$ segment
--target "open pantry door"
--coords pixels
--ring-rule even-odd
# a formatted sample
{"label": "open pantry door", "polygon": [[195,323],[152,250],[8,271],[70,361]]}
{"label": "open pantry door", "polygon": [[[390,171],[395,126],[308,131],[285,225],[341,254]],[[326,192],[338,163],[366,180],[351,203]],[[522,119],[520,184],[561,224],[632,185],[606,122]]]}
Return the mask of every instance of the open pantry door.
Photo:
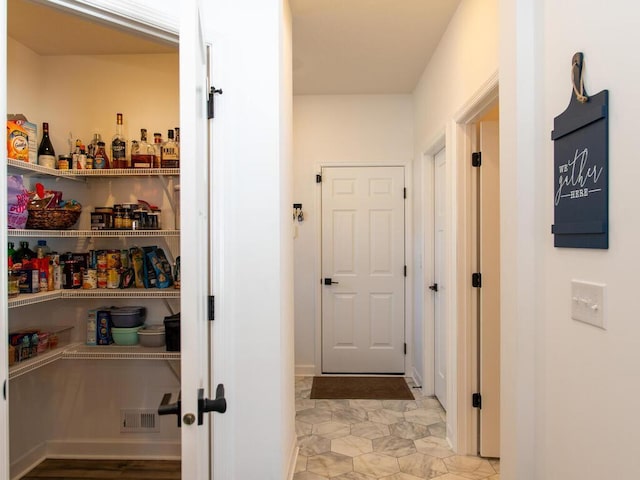
{"label": "open pantry door", "polygon": [[211,289],[210,283],[209,194],[210,177],[208,121],[207,117],[208,49],[204,42],[200,16],[200,1],[190,0],[180,4],[181,17],[180,32],[180,112],[181,134],[181,265],[181,401],[182,479],[200,479],[211,478],[211,451],[210,432],[213,415],[205,411],[224,411],[223,387],[210,388],[210,365],[208,300]]}
{"label": "open pantry door", "polygon": [[[0,333],[2,337],[0,344],[0,387],[1,391],[0,396],[0,478],[9,478],[9,438],[7,390],[8,384],[8,358],[7,345],[8,321],[7,298],[7,277],[5,273],[1,278],[1,286],[0,291],[4,293],[0,297]],[[7,37],[6,17],[7,11],[6,0],[0,0],[0,118],[6,118],[6,85],[7,69],[6,65]],[[3,265],[7,266],[7,236],[6,232],[7,226],[7,217],[3,213],[0,217],[0,236],[3,247],[0,253],[0,261]],[[7,195],[3,193],[0,197],[0,211],[7,212]],[[7,187],[6,183],[7,177],[4,173],[0,178],[0,191],[6,192]],[[6,172],[6,155],[0,155],[0,171]]]}

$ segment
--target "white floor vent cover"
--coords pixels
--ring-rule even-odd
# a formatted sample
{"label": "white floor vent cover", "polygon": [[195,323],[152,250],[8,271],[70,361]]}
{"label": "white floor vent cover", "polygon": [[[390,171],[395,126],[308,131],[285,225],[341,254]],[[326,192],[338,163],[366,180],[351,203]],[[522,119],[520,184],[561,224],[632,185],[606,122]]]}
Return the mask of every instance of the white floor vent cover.
{"label": "white floor vent cover", "polygon": [[156,411],[151,409],[121,409],[120,433],[138,433],[159,432],[159,426]]}

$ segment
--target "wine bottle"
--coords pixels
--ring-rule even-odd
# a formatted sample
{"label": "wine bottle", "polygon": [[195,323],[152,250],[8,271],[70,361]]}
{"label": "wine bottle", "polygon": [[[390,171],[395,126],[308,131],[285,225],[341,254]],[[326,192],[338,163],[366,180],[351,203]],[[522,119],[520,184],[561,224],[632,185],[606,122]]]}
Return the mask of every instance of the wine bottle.
{"label": "wine bottle", "polygon": [[117,113],[116,132],[111,141],[111,160],[112,168],[128,168],[129,166],[126,156],[127,150],[127,141],[122,132],[123,126],[123,117],[122,113]]}
{"label": "wine bottle", "polygon": [[38,149],[38,164],[45,167],[55,169],[56,167],[56,158],[54,149],[51,141],[49,135],[49,126],[47,122],[43,122],[43,134],[41,142]]}

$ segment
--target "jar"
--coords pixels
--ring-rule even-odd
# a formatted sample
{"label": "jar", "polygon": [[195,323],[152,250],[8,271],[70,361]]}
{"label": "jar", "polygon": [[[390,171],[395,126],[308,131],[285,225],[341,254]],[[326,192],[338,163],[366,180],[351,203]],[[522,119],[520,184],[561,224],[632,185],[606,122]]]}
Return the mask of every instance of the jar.
{"label": "jar", "polygon": [[60,170],[68,170],[71,168],[72,164],[72,157],[68,155],[59,155],[57,164],[57,168]]}
{"label": "jar", "polygon": [[129,209],[125,209],[123,210],[122,223],[122,228],[125,229],[131,230],[132,228],[132,221],[131,210]]}
{"label": "jar", "polygon": [[19,276],[13,271],[9,269],[8,276],[8,297],[11,298],[17,297],[19,294]]}

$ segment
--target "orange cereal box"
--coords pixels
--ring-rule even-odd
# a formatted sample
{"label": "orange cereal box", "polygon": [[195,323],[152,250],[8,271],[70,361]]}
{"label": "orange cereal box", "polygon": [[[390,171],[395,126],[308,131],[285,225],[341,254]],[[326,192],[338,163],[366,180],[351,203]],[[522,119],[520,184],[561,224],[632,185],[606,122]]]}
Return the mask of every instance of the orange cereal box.
{"label": "orange cereal box", "polygon": [[8,158],[29,162],[29,136],[26,129],[15,121],[7,121],[7,152]]}

